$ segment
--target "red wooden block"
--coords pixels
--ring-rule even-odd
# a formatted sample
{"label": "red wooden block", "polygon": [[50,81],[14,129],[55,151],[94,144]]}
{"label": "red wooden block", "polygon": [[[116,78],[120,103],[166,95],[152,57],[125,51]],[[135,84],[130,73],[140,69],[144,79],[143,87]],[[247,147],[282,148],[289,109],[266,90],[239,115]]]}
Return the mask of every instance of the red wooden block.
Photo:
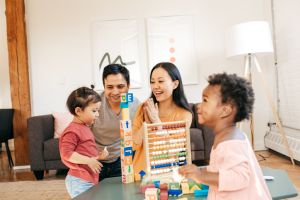
{"label": "red wooden block", "polygon": [[168,191],[166,190],[161,190],[160,193],[160,200],[168,200]]}

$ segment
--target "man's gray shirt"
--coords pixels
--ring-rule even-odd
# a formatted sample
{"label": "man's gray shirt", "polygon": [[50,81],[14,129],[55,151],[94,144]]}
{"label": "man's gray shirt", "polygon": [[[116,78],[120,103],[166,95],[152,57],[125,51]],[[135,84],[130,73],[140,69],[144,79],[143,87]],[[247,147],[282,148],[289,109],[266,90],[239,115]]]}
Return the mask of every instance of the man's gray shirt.
{"label": "man's gray shirt", "polygon": [[[118,115],[113,112],[110,107],[105,96],[103,92],[101,95],[101,104],[99,112],[99,116],[96,120],[94,125],[92,127],[92,131],[94,134],[97,146],[99,150],[103,150],[106,146],[109,153],[109,156],[102,162],[109,163],[116,161],[120,155],[120,120],[122,120],[122,112]],[[134,97],[134,101],[129,103],[129,107],[130,119],[133,120],[137,109],[140,103],[138,99]]]}

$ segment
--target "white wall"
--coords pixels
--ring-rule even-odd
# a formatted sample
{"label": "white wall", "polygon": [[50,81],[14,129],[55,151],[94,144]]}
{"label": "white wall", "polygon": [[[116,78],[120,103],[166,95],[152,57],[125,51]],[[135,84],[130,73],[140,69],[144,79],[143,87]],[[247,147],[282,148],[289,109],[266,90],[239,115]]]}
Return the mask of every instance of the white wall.
{"label": "white wall", "polygon": [[0,0],[0,108],[11,108],[10,84],[9,81],[9,71],[8,61],[7,42],[6,26],[5,7],[5,0]]}
{"label": "white wall", "polygon": [[[92,80],[91,60],[90,27],[91,23],[96,20],[121,19],[137,19],[142,20],[148,17],[175,15],[195,15],[195,41],[199,78],[199,84],[184,87],[189,102],[199,102],[202,90],[206,85],[206,77],[211,74],[226,71],[232,73],[243,74],[243,59],[230,60],[225,57],[225,33],[229,27],[237,23],[253,20],[270,20],[270,6],[268,0],[228,0],[224,1],[216,0],[154,0],[150,1],[134,0],[123,1],[119,0],[31,0],[25,1],[26,7],[30,73],[32,108],[33,115],[47,114],[56,111],[64,111],[66,98],[70,91],[79,86],[91,84]],[[256,94],[255,113],[255,131],[256,149],[264,149],[263,140],[267,122],[270,117],[270,110],[263,92],[254,73],[254,86]],[[143,79],[146,80],[142,88],[133,90],[136,96],[142,100],[149,96],[149,71],[144,56],[141,68]],[[267,73],[268,82],[272,81],[272,58],[264,57],[261,62],[265,64],[264,69]]]}

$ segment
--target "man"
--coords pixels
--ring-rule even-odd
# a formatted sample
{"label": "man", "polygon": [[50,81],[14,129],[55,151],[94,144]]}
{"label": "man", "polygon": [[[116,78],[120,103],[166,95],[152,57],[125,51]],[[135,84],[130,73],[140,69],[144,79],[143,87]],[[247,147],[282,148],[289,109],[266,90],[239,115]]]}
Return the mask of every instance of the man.
{"label": "man", "polygon": [[[101,95],[101,106],[99,112],[99,118],[95,122],[92,128],[92,130],[95,136],[96,143],[100,151],[107,147],[109,154],[105,160],[100,160],[103,165],[102,169],[99,175],[99,181],[109,177],[121,176],[120,148],[120,126],[119,124],[122,119],[120,104],[120,97],[122,93],[127,93],[129,89],[130,83],[130,79],[129,72],[124,66],[117,64],[110,64],[104,68],[103,73],[102,79],[104,87],[104,91]],[[133,102],[129,103],[130,119],[133,120],[135,113],[140,102],[135,98]]]}

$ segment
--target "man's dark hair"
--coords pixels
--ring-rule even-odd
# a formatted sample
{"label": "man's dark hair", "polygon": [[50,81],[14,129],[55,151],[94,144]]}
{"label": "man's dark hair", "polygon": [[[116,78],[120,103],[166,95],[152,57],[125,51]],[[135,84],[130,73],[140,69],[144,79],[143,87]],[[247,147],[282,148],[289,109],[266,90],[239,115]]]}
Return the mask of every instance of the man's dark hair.
{"label": "man's dark hair", "polygon": [[235,74],[231,74],[221,73],[219,74],[214,74],[210,76],[209,75],[208,82],[210,86],[219,85],[220,87],[220,91],[222,99],[222,103],[232,103],[235,107],[236,105],[237,112],[234,120],[235,122],[239,122],[245,119],[249,119],[250,116],[253,110],[253,106],[255,98],[254,99],[254,94],[253,89],[250,82],[245,79],[241,77],[239,77]]}
{"label": "man's dark hair", "polygon": [[98,93],[91,89],[86,87],[81,87],[73,91],[72,92],[69,96],[66,103],[67,107],[71,114],[76,115],[75,110],[76,107],[78,107],[82,109],[83,110],[91,103],[96,103],[101,101],[100,95]]}
{"label": "man's dark hair", "polygon": [[130,85],[130,77],[129,72],[127,68],[119,64],[110,64],[105,67],[104,66],[103,73],[102,77],[103,85],[105,85],[104,81],[107,77],[108,76],[112,74],[116,75],[117,74],[122,74],[122,75],[126,81],[128,86]]}
{"label": "man's dark hair", "polygon": [[[154,70],[158,68],[162,68],[167,71],[173,82],[174,81],[178,80],[179,83],[176,89],[175,88],[172,94],[172,98],[175,104],[180,107],[192,113],[192,112],[189,106],[184,92],[183,85],[180,73],[178,69],[173,63],[167,62],[163,62],[156,64],[152,69],[150,75],[150,81]],[[153,98],[154,102],[155,103],[159,102],[156,99],[156,98],[152,91],[151,94],[151,98]]]}

